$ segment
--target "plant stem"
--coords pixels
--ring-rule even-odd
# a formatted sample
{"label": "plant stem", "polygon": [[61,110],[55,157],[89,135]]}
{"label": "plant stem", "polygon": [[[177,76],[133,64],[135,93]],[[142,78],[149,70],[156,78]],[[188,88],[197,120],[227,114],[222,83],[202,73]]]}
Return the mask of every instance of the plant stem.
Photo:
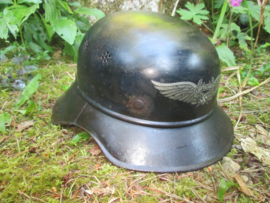
{"label": "plant stem", "polygon": [[219,33],[221,25],[223,21],[224,17],[227,7],[228,4],[226,0],[225,0],[223,4],[220,16],[217,24],[213,38],[213,42],[214,44]]}
{"label": "plant stem", "polygon": [[233,11],[232,13],[232,9],[230,9],[230,16],[228,24],[227,33],[227,47],[229,47],[229,40],[230,26],[232,17]]}
{"label": "plant stem", "polygon": [[20,25],[19,29],[20,35],[22,42],[23,46],[24,44],[25,50],[24,51],[27,56],[28,54],[26,49],[26,45],[23,38],[22,32],[22,28]]}
{"label": "plant stem", "polygon": [[[252,50],[249,57],[250,59],[249,64],[249,68],[248,73],[245,78],[242,86],[245,87],[246,83],[247,84],[251,70],[253,62],[253,51],[255,47],[254,48],[253,39],[253,29],[251,29],[252,27],[252,20],[248,7],[247,1],[245,0],[243,1],[246,8],[247,8],[247,12],[249,20],[250,31],[251,43],[251,50]],[[260,21],[259,23],[261,23]]]}

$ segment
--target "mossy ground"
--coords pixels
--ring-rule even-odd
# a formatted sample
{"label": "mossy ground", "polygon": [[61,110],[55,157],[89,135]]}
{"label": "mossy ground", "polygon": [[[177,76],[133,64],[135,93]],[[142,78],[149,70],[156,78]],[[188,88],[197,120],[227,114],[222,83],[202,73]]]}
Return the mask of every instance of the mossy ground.
{"label": "mossy ground", "polygon": [[[217,193],[221,179],[229,179],[218,163],[204,169],[194,172],[165,174],[143,173],[126,170],[112,165],[102,154],[94,155],[90,152],[96,145],[92,138],[81,142],[76,146],[70,145],[71,139],[82,130],[75,127],[62,126],[55,126],[50,123],[52,108],[56,100],[64,91],[62,86],[71,84],[75,76],[76,64],[69,59],[55,56],[52,60],[40,63],[38,71],[42,76],[38,90],[31,98],[41,108],[25,116],[11,109],[20,96],[21,92],[1,89],[0,96],[0,113],[9,112],[12,118],[12,126],[7,127],[7,135],[0,135],[0,202],[114,202],[140,202],[144,203],[159,202],[219,202]],[[249,136],[251,128],[255,130],[256,123],[269,131],[270,116],[269,112],[270,84],[266,85],[244,96],[243,101],[243,116],[235,132],[236,137],[232,151],[227,155],[240,164],[241,168],[239,173],[248,177],[252,184],[247,186],[252,190],[254,196],[248,197],[235,187],[228,190],[224,198],[224,202],[269,202],[270,169],[264,166],[252,154],[246,154],[240,146],[239,138]],[[229,97],[239,90],[236,76],[229,78],[233,71],[223,73],[228,79],[222,79],[221,84],[224,90],[219,97]],[[237,99],[220,104],[235,124],[241,111]],[[33,125],[21,132],[16,132],[18,123],[33,120]],[[21,67],[11,64],[10,61],[1,64],[0,73],[4,73],[5,68],[12,66],[17,70]],[[261,57],[265,59],[263,55],[257,58],[259,64]],[[26,104],[19,109],[26,109]],[[266,78],[259,78],[260,82]]]}

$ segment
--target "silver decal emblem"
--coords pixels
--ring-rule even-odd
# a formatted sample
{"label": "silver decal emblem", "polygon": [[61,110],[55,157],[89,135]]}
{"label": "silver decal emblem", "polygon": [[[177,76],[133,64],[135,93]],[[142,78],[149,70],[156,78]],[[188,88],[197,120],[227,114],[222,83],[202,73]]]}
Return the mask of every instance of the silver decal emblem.
{"label": "silver decal emblem", "polygon": [[184,82],[166,83],[162,83],[151,80],[151,81],[154,85],[155,88],[160,91],[161,94],[171,99],[186,102],[197,106],[202,105],[206,103],[212,99],[216,94],[218,89],[220,78],[220,74],[215,80],[213,76],[210,82],[206,84],[205,84],[202,79],[200,79],[197,85],[195,83],[191,82]]}

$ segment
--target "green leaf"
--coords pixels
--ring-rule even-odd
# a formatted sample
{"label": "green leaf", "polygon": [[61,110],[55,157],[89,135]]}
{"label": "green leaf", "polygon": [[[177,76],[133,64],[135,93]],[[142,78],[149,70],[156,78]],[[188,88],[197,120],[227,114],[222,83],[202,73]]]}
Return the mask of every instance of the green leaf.
{"label": "green leaf", "polygon": [[63,18],[60,19],[51,21],[53,27],[59,36],[64,39],[64,40],[70,44],[73,44],[76,36],[77,30],[77,28],[75,22],[69,19]]}
{"label": "green leaf", "polygon": [[253,40],[245,33],[243,33],[239,32],[237,36],[239,44],[241,49],[243,49],[247,51],[248,50],[248,46],[247,45],[246,40]]}
{"label": "green leaf", "polygon": [[67,2],[63,2],[62,0],[58,0],[57,2],[62,8],[66,10],[71,14],[73,14],[73,13],[70,8]]}
{"label": "green leaf", "polygon": [[0,131],[4,134],[6,134],[5,126],[7,126],[5,125],[9,126],[11,121],[11,117],[9,113],[4,113],[0,114]]}
{"label": "green leaf", "polygon": [[31,101],[33,100],[28,100],[28,106],[26,110],[14,110],[21,113],[24,115],[25,115],[36,109],[37,106],[36,106],[35,102]]}
{"label": "green leaf", "polygon": [[0,38],[5,39],[9,38],[8,37],[8,27],[5,22],[4,19],[5,18],[0,18]]}
{"label": "green leaf", "polygon": [[78,134],[72,139],[71,144],[72,145],[76,146],[80,140],[84,139],[85,140],[89,139],[90,135],[88,133],[84,132]]}
{"label": "green leaf", "polygon": [[94,16],[99,19],[105,17],[105,14],[100,10],[95,8],[89,9],[91,8],[81,7],[77,9],[73,12],[75,13],[89,15]]}
{"label": "green leaf", "polygon": [[31,49],[37,53],[38,53],[42,52],[42,48],[38,45],[32,42],[31,41],[28,45],[30,49]]}
{"label": "green leaf", "polygon": [[1,0],[0,3],[1,4],[14,4],[12,0]]}
{"label": "green leaf", "polygon": [[238,186],[238,185],[233,182],[229,179],[227,183],[224,179],[225,178],[223,178],[220,183],[218,193],[219,201],[222,202],[223,202],[223,200],[224,196],[228,189],[229,189],[233,186],[239,187]]}
{"label": "green leaf", "polygon": [[35,11],[39,8],[39,4],[34,4],[33,6],[29,7],[22,5],[15,5],[5,8],[3,14],[4,12],[4,19],[9,29],[15,38],[17,37],[18,27],[25,21],[26,21],[31,14],[35,13]]}
{"label": "green leaf", "polygon": [[29,99],[37,90],[39,86],[39,81],[42,77],[41,74],[37,74],[30,82],[25,88],[22,93],[20,99],[16,102],[15,106],[15,110],[16,109],[22,105],[25,101],[29,100]]}
{"label": "green leaf", "polygon": [[247,11],[248,9],[244,7],[240,6],[238,7],[232,7],[232,11],[233,13],[237,13],[238,15],[238,13],[243,14],[247,13]]}
{"label": "green leaf", "polygon": [[83,38],[84,34],[78,34],[76,37],[76,38],[73,44],[71,45],[68,43],[67,42],[65,43],[64,54],[67,54],[74,57],[74,61],[77,62],[78,57],[78,53],[79,47]]}
{"label": "green leaf", "polygon": [[225,0],[215,0],[214,3],[214,8],[221,8],[222,7]]}
{"label": "green leaf", "polygon": [[52,21],[54,20],[58,20],[60,18],[61,14],[61,10],[57,8],[56,1],[58,0],[44,0],[43,7],[45,11],[45,18],[46,22]]}
{"label": "green leaf", "polygon": [[81,4],[78,2],[70,2],[69,5],[72,6],[77,7],[81,7]]}
{"label": "green leaf", "polygon": [[265,25],[264,28],[269,34],[270,32],[270,17],[266,17],[268,18],[265,18],[265,23],[264,21]]}
{"label": "green leaf", "polygon": [[80,31],[86,31],[90,28],[89,21],[88,19],[83,16],[76,16],[74,17],[75,21],[75,22],[77,26]]}
{"label": "green leaf", "polygon": [[0,50],[0,54],[1,53],[5,54],[17,48],[17,46],[15,45],[11,45],[7,47],[3,50]]}
{"label": "green leaf", "polygon": [[44,26],[46,29],[48,36],[49,40],[48,38],[48,41],[51,41],[53,34],[54,36],[55,31],[52,26],[45,22],[47,21],[45,19],[42,15],[40,16]]}
{"label": "green leaf", "polygon": [[19,0],[18,2],[19,4],[26,3],[33,3],[38,4],[42,3],[42,0]]}
{"label": "green leaf", "polygon": [[259,5],[255,5],[255,3],[251,1],[247,1],[248,8],[251,16],[254,18],[258,21],[259,21],[260,15],[260,7]]}
{"label": "green leaf", "polygon": [[204,10],[204,5],[203,3],[197,4],[195,7],[193,3],[187,2],[185,6],[189,9],[188,11],[183,9],[180,9],[175,12],[177,12],[181,15],[181,19],[185,20],[189,20],[193,19],[193,22],[199,25],[203,24],[202,23],[202,20],[208,20],[208,18],[207,14],[210,13],[206,10]]}
{"label": "green leaf", "polygon": [[258,86],[260,84],[257,78],[253,77],[249,77],[248,82],[249,85],[254,86]]}
{"label": "green leaf", "polygon": [[235,66],[235,58],[233,52],[224,44],[222,44],[217,47],[216,48],[217,51],[220,59],[224,62],[230,67]]}
{"label": "green leaf", "polygon": [[70,85],[62,85],[62,89],[65,91],[67,91],[69,89]]}

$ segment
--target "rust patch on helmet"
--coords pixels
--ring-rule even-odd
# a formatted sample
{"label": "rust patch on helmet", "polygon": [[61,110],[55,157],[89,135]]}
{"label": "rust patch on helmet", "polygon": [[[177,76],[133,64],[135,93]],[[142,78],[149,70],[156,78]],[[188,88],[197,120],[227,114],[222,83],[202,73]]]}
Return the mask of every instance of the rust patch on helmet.
{"label": "rust patch on helmet", "polygon": [[154,105],[152,100],[149,96],[145,95],[132,95],[134,96],[130,96],[128,101],[126,105],[127,105],[128,109],[133,116],[140,118],[145,118],[149,116],[153,109]]}

